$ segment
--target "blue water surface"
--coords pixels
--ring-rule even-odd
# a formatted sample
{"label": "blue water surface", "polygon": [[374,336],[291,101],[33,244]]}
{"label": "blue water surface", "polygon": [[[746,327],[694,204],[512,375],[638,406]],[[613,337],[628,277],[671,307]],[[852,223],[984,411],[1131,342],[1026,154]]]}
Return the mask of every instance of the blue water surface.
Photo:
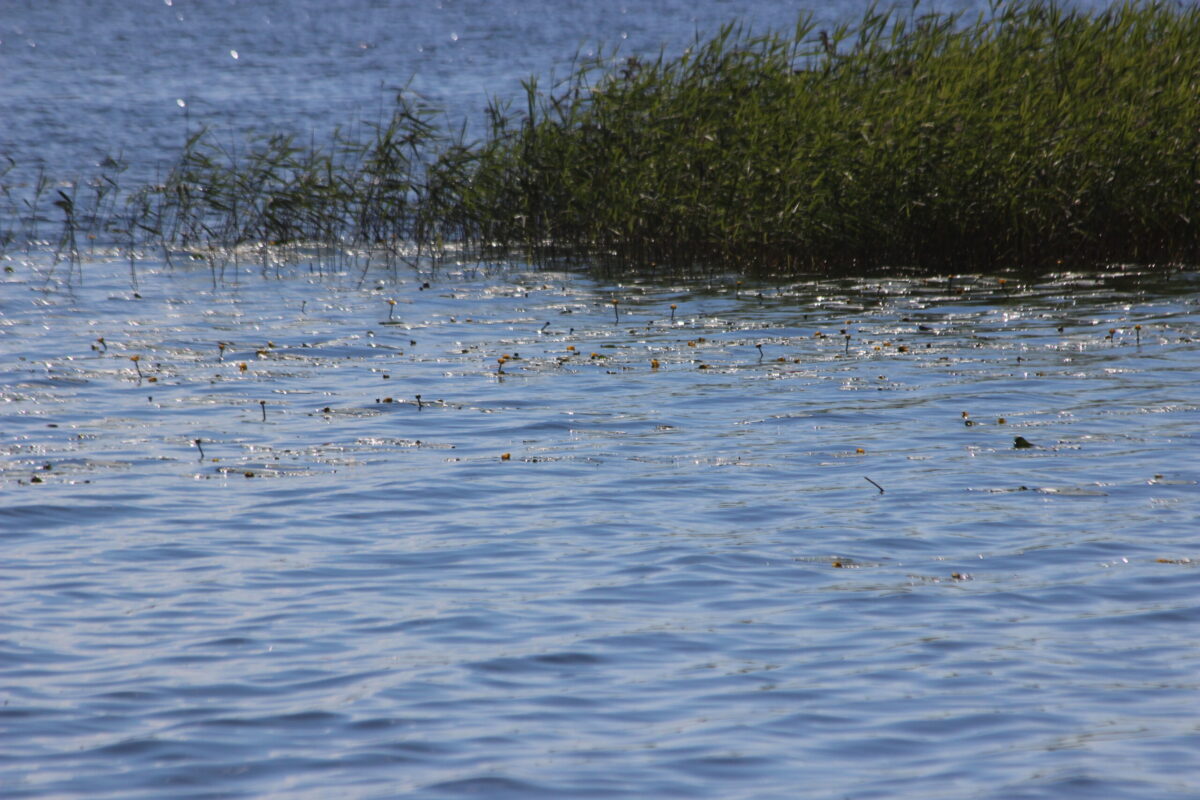
{"label": "blue water surface", "polygon": [[[74,264],[39,246],[6,249],[0,290],[0,798],[1066,798],[1200,798],[1198,591],[1200,297],[1194,272],[1132,269],[1031,279],[979,275],[770,283],[615,279],[578,271],[454,260],[410,268],[351,253],[250,250],[209,259],[95,247]],[[277,128],[313,136],[380,117],[404,84],[460,119],[601,41],[634,53],[672,50],[737,15],[758,27],[790,23],[798,9],[773,3],[547,4],[105,0],[68,4],[0,2],[0,155],[13,159],[5,186],[75,179],[109,156],[124,160],[131,183],[163,170],[186,133],[208,124],[231,144]]]}
{"label": "blue water surface", "polygon": [[7,797],[797,797],[1183,797],[1197,794],[1197,575],[1197,314],[1194,276],[1095,280],[1073,275],[1018,287],[983,278],[769,286],[610,284],[575,274],[463,265],[366,279],[355,269],[317,275],[301,262],[267,274],[242,266],[215,284],[208,269],[141,262],[136,295],[125,259],[95,259],[75,269],[21,261],[3,283],[0,584],[5,610],[0,637],[0,782]]}
{"label": "blue water surface", "polygon": [[[480,125],[488,99],[522,99],[521,82],[534,76],[545,90],[569,72],[574,56],[678,54],[696,38],[736,19],[755,30],[791,29],[802,9],[764,0],[728,0],[699,4],[682,0],[657,0],[652,4],[566,2],[484,2],[480,0],[255,0],[88,0],[64,5],[33,0],[5,0],[0,8],[0,155],[15,161],[9,179],[33,180],[39,166],[54,180],[86,180],[106,158],[127,164],[126,182],[144,181],[169,168],[187,135],[205,126],[232,152],[247,136],[284,132],[325,142],[338,126],[348,133],[361,132],[361,125],[387,120],[396,92],[408,91],[443,111],[447,126]],[[809,7],[820,19],[832,21],[859,14],[866,1],[815,6]]]}

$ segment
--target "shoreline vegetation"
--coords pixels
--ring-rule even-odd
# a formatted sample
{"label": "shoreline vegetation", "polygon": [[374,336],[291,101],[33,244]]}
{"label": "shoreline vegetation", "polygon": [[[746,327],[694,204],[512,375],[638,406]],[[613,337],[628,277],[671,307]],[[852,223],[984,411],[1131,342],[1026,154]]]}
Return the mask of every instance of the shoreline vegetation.
{"label": "shoreline vegetation", "polygon": [[806,15],[789,30],[757,34],[731,23],[676,56],[577,59],[565,79],[545,88],[533,77],[524,84],[524,103],[491,102],[480,139],[437,125],[438,112],[401,92],[389,121],[352,137],[336,130],[326,145],[279,135],[227,148],[203,129],[190,137],[162,182],[130,189],[120,186],[121,161],[108,158],[91,180],[57,185],[43,175],[21,197],[0,171],[0,253],[50,238],[62,259],[75,259],[90,241],[137,249],[215,255],[262,244],[381,249],[400,261],[457,253],[543,262],[566,259],[636,271],[852,274],[891,268],[925,272],[1088,269],[1117,264],[1197,265],[1200,250],[1200,6],[1162,2],[1121,3],[1086,12],[1043,2],[994,2],[979,16],[869,9],[859,22],[822,30]]}

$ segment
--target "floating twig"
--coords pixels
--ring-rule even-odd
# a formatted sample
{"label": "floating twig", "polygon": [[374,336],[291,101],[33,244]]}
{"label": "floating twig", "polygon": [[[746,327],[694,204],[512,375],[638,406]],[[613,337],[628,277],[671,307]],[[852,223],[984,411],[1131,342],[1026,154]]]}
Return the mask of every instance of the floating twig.
{"label": "floating twig", "polygon": [[876,482],[870,478],[864,475],[864,479],[870,483],[878,489],[881,494],[885,492],[884,488]]}

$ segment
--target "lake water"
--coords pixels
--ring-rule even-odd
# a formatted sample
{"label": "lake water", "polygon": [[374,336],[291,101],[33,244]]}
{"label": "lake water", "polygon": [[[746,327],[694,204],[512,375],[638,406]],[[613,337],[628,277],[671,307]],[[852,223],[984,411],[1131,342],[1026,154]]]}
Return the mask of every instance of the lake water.
{"label": "lake water", "polygon": [[[246,252],[225,263],[94,250],[72,265],[40,247],[7,252],[0,298],[0,798],[996,798],[1200,798],[1198,523],[1200,519],[1200,277],[1194,272],[1113,270],[1103,274],[783,282],[627,280],[513,264],[382,265],[359,254]],[[150,174],[177,139],[181,94],[235,132],[261,118],[302,128],[370,105],[380,83],[429,65],[421,82],[461,109],[486,86],[556,63],[588,36],[676,42],[739,11],[770,22],[773,4],[640,7],[332,4],[96,2],[68,18],[51,4],[7,2],[0,11],[0,66],[21,80],[0,82],[4,145],[18,162],[83,171],[105,143],[139,155],[129,171]]]}
{"label": "lake water", "polygon": [[[663,0],[647,5],[572,0],[530,3],[441,0],[384,3],[377,0],[262,0],[249,4],[235,0],[89,0],[64,6],[39,0],[4,0],[0,8],[0,154],[13,158],[23,180],[39,165],[61,180],[88,174],[108,156],[129,162],[129,178],[148,179],[171,164],[187,134],[206,124],[231,149],[246,133],[287,131],[324,140],[335,127],[386,119],[396,91],[407,86],[446,112],[447,123],[478,122],[489,97],[522,97],[521,81],[535,74],[546,84],[552,75],[566,75],[572,56],[620,47],[622,54],[682,51],[698,31],[708,33],[737,17],[756,29],[790,27],[799,11],[767,0],[727,0],[705,3]],[[854,0],[835,13],[815,7],[828,20],[866,7],[865,0]]]}

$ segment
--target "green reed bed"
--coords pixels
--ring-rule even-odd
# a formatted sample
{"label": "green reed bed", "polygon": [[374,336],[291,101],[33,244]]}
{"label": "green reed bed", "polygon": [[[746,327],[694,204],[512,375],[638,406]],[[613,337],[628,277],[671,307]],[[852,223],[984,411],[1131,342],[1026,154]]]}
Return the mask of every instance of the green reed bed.
{"label": "green reed bed", "polygon": [[[1200,262],[1200,6],[1131,2],[1088,13],[1039,2],[996,3],[979,17],[870,9],[858,23],[823,31],[805,16],[790,30],[756,34],[731,24],[675,57],[621,59],[612,54],[577,62],[566,79],[547,89],[531,78],[520,106],[491,105],[484,134],[477,142],[433,124],[434,114],[401,95],[390,121],[353,136],[337,132],[325,143],[275,136],[237,149],[197,133],[162,183],[118,193],[115,169],[54,199],[63,214],[60,249],[74,251],[81,237],[107,234],[132,247],[149,244],[211,250],[248,244],[306,242],[436,254],[453,245],[475,253],[547,258],[571,256],[638,269],[849,272],[882,267],[913,267],[932,271]],[[0,232],[10,244],[17,236],[11,223]]]}
{"label": "green reed bed", "polygon": [[1073,12],[1046,4],[997,4],[991,13],[970,22],[953,15],[914,16],[870,11],[858,25],[825,33],[803,18],[792,33],[753,36],[732,25],[675,59],[630,60],[614,69],[601,59],[580,65],[564,84],[545,96],[532,83],[524,116],[498,125],[480,153],[467,201],[474,212],[480,241],[579,248],[634,263],[696,264],[715,261],[751,269],[828,267],[836,270],[893,265],[945,268],[1196,261],[1200,242],[1200,10],[1163,4],[1119,5],[1098,13]]}

